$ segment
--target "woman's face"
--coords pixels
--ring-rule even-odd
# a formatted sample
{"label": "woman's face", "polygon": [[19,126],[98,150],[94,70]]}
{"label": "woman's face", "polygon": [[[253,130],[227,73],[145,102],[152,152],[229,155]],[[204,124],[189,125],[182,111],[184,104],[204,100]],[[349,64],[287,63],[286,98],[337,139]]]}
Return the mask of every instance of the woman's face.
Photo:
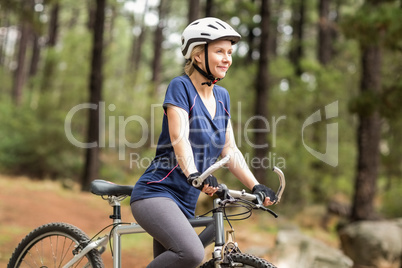
{"label": "woman's face", "polygon": [[[224,78],[228,70],[232,63],[232,54],[233,50],[232,46],[231,41],[225,40],[218,40],[208,44],[208,61],[210,70],[213,76],[217,78]],[[204,70],[206,70],[205,63],[205,51],[200,54],[198,61],[201,61],[202,66]]]}

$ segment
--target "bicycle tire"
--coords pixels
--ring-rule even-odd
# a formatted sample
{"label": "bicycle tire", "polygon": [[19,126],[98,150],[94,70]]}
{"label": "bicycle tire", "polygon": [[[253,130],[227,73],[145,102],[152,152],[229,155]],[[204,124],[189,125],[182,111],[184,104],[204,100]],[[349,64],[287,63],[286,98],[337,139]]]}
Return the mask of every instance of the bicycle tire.
{"label": "bicycle tire", "polygon": [[[266,260],[263,259],[249,254],[241,253],[233,253],[235,254],[230,254],[229,257],[232,261],[232,262],[227,264],[223,263],[221,265],[222,268],[238,267],[249,268],[276,268],[276,266]],[[199,268],[215,268],[214,263],[214,259],[212,259],[200,266]]]}
{"label": "bicycle tire", "polygon": [[[88,236],[78,228],[72,225],[64,223],[49,223],[39,227],[30,232],[19,244],[14,251],[6,268],[42,267],[50,268],[53,267],[63,267],[74,256],[73,251],[78,244],[90,241],[89,240]],[[104,268],[103,263],[99,253],[96,249],[88,252],[74,267],[81,267]]]}

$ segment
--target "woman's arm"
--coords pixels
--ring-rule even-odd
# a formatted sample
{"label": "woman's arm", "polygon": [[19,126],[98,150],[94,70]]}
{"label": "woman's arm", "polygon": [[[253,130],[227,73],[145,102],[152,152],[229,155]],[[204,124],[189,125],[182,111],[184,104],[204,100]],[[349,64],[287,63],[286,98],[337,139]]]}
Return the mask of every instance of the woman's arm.
{"label": "woman's arm", "polygon": [[[243,155],[238,148],[235,141],[232,127],[230,120],[227,127],[225,145],[222,152],[221,157],[225,156],[229,154],[231,157],[229,162],[227,165],[231,173],[237,178],[247,187],[252,190],[254,186],[259,184],[259,183],[249,168],[245,160]],[[267,196],[266,196],[264,203],[265,206],[274,204]]]}
{"label": "woman's arm", "polygon": [[[188,178],[190,174],[198,173],[197,167],[196,169],[193,152],[189,139],[189,120],[188,113],[183,109],[176,106],[170,105],[167,109],[168,125],[169,129],[170,137],[177,161],[186,177]],[[218,190],[218,188],[205,183],[201,191],[211,196]],[[215,183],[217,187],[216,179],[213,177]]]}
{"label": "woman's arm", "polygon": [[194,162],[193,151],[189,139],[189,120],[188,113],[183,109],[173,105],[169,105],[166,112],[167,114],[170,137],[175,154],[177,160],[179,165],[186,177],[188,177],[190,174],[198,172]]}
{"label": "woman's arm", "polygon": [[243,155],[238,148],[235,142],[232,126],[230,120],[227,127],[225,145],[221,155],[223,157],[229,154],[231,157],[229,162],[227,165],[231,173],[237,178],[247,187],[251,189],[257,184],[259,184],[257,180],[252,173],[247,164],[245,160]]}

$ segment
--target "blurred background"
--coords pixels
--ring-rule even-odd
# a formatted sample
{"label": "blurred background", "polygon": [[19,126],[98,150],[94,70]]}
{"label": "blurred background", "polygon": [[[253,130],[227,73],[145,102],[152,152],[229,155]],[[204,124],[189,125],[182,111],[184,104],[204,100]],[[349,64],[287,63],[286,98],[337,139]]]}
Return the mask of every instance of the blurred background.
{"label": "blurred background", "polygon": [[[382,221],[401,217],[402,129],[402,1],[386,0],[161,0],[16,0],[12,1],[0,0],[0,173],[15,182],[20,175],[32,180],[60,182],[63,187],[88,191],[90,182],[97,178],[108,179],[117,183],[134,184],[152,159],[160,131],[163,111],[161,105],[169,80],[183,73],[184,60],[180,52],[181,32],[190,22],[205,16],[217,17],[231,24],[243,37],[234,48],[233,63],[226,77],[218,83],[229,91],[231,98],[231,117],[237,143],[260,182],[277,189],[276,177],[270,169],[275,165],[283,170],[288,181],[282,203],[275,209],[289,217],[302,214],[308,208],[321,207],[320,221],[331,214],[337,217],[336,222],[319,224],[325,231],[333,235],[345,225],[368,220]],[[218,172],[220,180],[232,187],[243,187],[225,170]]]}

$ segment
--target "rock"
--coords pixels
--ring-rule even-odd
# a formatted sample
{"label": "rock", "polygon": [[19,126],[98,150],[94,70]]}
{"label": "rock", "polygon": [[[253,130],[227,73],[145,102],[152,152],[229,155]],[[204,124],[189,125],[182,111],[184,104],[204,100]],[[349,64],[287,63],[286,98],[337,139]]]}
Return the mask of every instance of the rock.
{"label": "rock", "polygon": [[341,229],[339,233],[343,251],[354,261],[356,267],[394,268],[401,268],[402,244],[402,229],[401,220],[397,221],[363,221],[350,224]]}
{"label": "rock", "polygon": [[329,246],[320,241],[303,234],[297,230],[283,230],[278,232],[277,240],[277,244],[274,250],[274,254],[277,258],[274,262],[278,268],[291,268],[295,267],[308,268],[349,268],[353,266],[353,263],[351,259],[343,254],[340,250]]}

